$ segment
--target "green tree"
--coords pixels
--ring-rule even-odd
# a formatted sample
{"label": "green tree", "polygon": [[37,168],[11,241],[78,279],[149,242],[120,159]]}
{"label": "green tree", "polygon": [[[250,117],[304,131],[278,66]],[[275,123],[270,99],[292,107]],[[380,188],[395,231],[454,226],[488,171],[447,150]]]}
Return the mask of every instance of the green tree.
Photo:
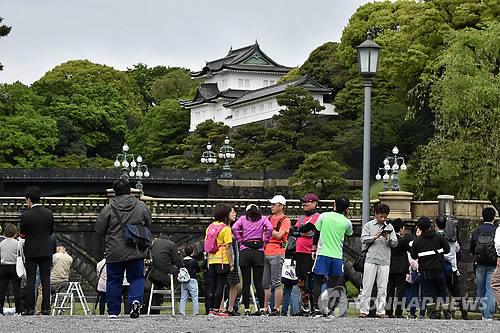
{"label": "green tree", "polygon": [[300,72],[300,68],[298,67],[294,67],[296,68],[293,68],[285,75],[280,78],[277,82],[278,84],[281,83],[294,80],[299,78],[303,76]]}
{"label": "green tree", "polygon": [[332,153],[327,151],[321,151],[309,155],[295,172],[289,180],[290,184],[297,194],[302,195],[312,192],[318,194],[320,198],[329,199],[333,199],[337,196],[346,192],[345,186],[346,182],[343,176],[347,169],[334,160]]}
{"label": "green tree", "polygon": [[[166,168],[182,168],[199,169],[205,167],[201,165],[200,161],[202,153],[206,150],[206,146],[209,141],[212,145],[212,150],[218,155],[218,149],[222,144],[226,136],[228,136],[230,127],[221,122],[215,122],[209,119],[197,125],[196,129],[193,135],[187,136],[179,147],[179,149],[184,153],[167,157],[162,165]],[[218,164],[213,167],[218,167]]]}
{"label": "green tree", "polygon": [[28,87],[18,82],[13,84],[6,84],[0,85],[0,124],[0,164],[1,167],[46,167],[54,157],[53,152],[58,140],[57,137],[57,128],[56,121],[49,117],[41,115],[38,111],[44,99],[38,96]]}
{"label": "green tree", "polygon": [[[0,17],[0,38],[3,37],[7,36],[10,32],[11,31],[11,27],[7,26],[3,24],[2,23],[3,19],[4,18]],[[0,71],[3,70],[3,66],[0,62]]]}
{"label": "green tree", "polygon": [[500,67],[500,41],[498,37],[500,30],[500,25],[497,21],[483,30],[468,28],[450,33],[446,49],[439,58],[438,67],[441,75],[433,86],[432,90],[431,105],[436,113],[437,134],[429,144],[421,149],[410,161],[408,172],[414,181],[409,184],[416,197],[425,199],[434,198],[436,194],[452,194],[461,199],[480,199],[489,198],[494,202],[498,202],[498,191],[500,163],[500,154],[497,148],[500,143],[498,132],[500,124],[500,81],[499,77]]}
{"label": "green tree", "polygon": [[169,156],[180,154],[179,146],[188,135],[190,121],[189,112],[180,107],[177,101],[169,99],[161,102],[161,104],[151,108],[149,112],[145,115],[142,125],[136,129],[128,136],[127,141],[134,151],[141,151],[149,167],[161,167],[164,163],[164,159]]}
{"label": "green tree", "polygon": [[160,103],[162,101],[166,99],[173,99],[177,100],[183,98],[187,98],[191,92],[193,88],[197,86],[197,82],[190,79],[190,75],[188,69],[179,68],[171,71],[163,76],[163,77],[155,81],[152,86],[152,95],[154,98],[156,103]]}
{"label": "green tree", "polygon": [[348,71],[340,61],[338,51],[339,43],[333,42],[327,42],[312,51],[308,58],[300,68],[300,74],[303,75],[309,74],[313,80],[327,87],[334,88],[334,92],[340,91],[344,88],[345,84],[350,77],[348,75]]}
{"label": "green tree", "polygon": [[[137,127],[140,123],[142,116],[141,106],[144,102],[139,87],[133,78],[124,72],[115,69],[109,66],[93,63],[87,60],[72,60],[57,66],[48,72],[39,80],[34,85],[36,89],[40,85],[61,82],[69,82],[86,87],[93,85],[101,87],[106,87],[108,91],[114,90],[121,100],[119,105],[127,120],[127,124],[130,129]],[[57,95],[57,90],[51,93]]]}
{"label": "green tree", "polygon": [[156,104],[153,96],[152,95],[152,87],[154,82],[173,70],[178,69],[177,67],[172,68],[168,68],[164,66],[156,66],[149,69],[147,65],[140,63],[138,63],[131,68],[127,68],[126,73],[134,79],[139,87],[145,103],[144,105],[145,109],[144,112],[148,110],[146,109],[152,107]]}
{"label": "green tree", "polygon": [[[69,136],[75,139],[79,136],[84,141],[89,158],[98,155],[110,158],[119,150],[128,131],[127,125],[126,102],[117,90],[110,85],[97,82],[76,82],[72,79],[64,80],[47,80],[41,79],[33,84],[33,89],[41,96],[45,98],[45,104],[42,110],[42,114],[57,119],[64,117],[71,122],[73,126],[69,128],[61,129],[61,138]],[[80,143],[75,142],[75,147],[65,147],[61,153],[65,154],[84,153]],[[73,151],[76,147],[80,147],[79,151]]]}

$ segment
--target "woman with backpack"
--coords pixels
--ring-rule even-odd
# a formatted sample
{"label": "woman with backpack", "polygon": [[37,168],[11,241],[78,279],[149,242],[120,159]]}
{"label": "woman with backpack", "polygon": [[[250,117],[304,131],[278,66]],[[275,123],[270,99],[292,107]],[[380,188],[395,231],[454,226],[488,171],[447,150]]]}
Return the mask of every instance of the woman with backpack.
{"label": "woman with backpack", "polygon": [[228,272],[234,270],[231,245],[232,241],[232,234],[229,226],[231,221],[230,216],[231,208],[227,205],[219,203],[214,207],[214,217],[215,221],[207,228],[204,248],[208,255],[208,273],[210,277],[209,300],[205,300],[209,302],[209,315],[222,316],[228,316],[228,314],[218,309],[222,299],[224,288],[226,284]]}
{"label": "woman with backpack", "polygon": [[242,292],[245,309],[245,315],[250,315],[249,304],[251,281],[251,274],[253,270],[253,281],[255,286],[260,307],[253,315],[261,315],[265,313],[264,300],[264,292],[262,284],[262,278],[264,266],[264,247],[269,241],[272,235],[273,227],[267,217],[263,217],[256,205],[251,204],[246,207],[246,212],[244,216],[241,216],[233,226],[232,231],[240,247],[240,266],[242,274],[243,284]]}

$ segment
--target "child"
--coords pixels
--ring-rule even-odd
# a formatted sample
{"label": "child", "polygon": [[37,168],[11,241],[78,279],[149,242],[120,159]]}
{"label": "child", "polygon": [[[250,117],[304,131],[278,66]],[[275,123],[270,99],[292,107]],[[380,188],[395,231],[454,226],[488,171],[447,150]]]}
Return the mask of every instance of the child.
{"label": "child", "polygon": [[188,297],[190,294],[193,304],[193,314],[198,316],[198,282],[196,279],[196,274],[201,271],[200,267],[197,261],[192,257],[194,253],[194,247],[191,245],[187,245],[184,250],[186,255],[183,259],[184,266],[188,271],[190,275],[190,280],[187,282],[181,283],[181,290],[180,313],[185,316],[185,309]]}

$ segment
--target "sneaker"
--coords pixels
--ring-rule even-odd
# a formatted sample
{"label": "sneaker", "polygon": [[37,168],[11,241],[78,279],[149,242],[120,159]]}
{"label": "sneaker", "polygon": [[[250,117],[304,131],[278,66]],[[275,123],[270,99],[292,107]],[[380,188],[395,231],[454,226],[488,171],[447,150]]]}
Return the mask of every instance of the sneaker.
{"label": "sneaker", "polygon": [[263,310],[257,310],[257,311],[251,314],[251,316],[257,316],[268,315],[266,314],[268,313]]}
{"label": "sneaker", "polygon": [[139,301],[137,300],[136,300],[132,302],[130,316],[132,318],[138,318],[140,314],[141,305]]}
{"label": "sneaker", "polygon": [[244,315],[245,316],[250,316],[251,314],[249,310],[245,310]]}
{"label": "sneaker", "polygon": [[283,312],[282,310],[281,315],[282,316],[288,316],[288,313],[287,312]]}
{"label": "sneaker", "polygon": [[215,316],[216,314],[217,313],[213,310],[210,310],[208,315],[211,316]]}
{"label": "sneaker", "polygon": [[364,313],[360,313],[359,317],[362,318],[367,318],[368,316],[368,314]]}
{"label": "sneaker", "polygon": [[277,309],[273,309],[269,314],[269,316],[280,316],[280,311]]}
{"label": "sneaker", "polygon": [[307,310],[303,310],[303,309],[298,312],[291,315],[294,316],[301,316],[308,317],[310,313],[311,312]]}
{"label": "sneaker", "polygon": [[316,318],[323,317],[323,313],[320,311],[316,309],[315,309],[310,313],[310,317]]}
{"label": "sneaker", "polygon": [[111,319],[117,319],[118,317],[118,315],[117,315],[111,314],[113,315],[108,315],[108,318]]}
{"label": "sneaker", "polygon": [[223,311],[217,310],[219,311],[215,311],[215,316],[224,317],[230,316],[227,314],[229,313],[227,313]]}
{"label": "sneaker", "polygon": [[234,311],[226,311],[226,314],[227,312],[229,316],[240,316],[240,313],[233,310]]}

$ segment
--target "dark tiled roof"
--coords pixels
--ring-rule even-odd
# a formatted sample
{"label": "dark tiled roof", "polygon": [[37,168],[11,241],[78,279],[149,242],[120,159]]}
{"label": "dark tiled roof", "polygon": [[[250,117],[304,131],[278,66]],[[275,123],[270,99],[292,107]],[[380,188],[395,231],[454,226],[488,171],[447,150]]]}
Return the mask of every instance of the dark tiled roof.
{"label": "dark tiled roof", "polygon": [[[256,42],[255,44],[237,49],[231,49],[225,57],[215,60],[206,63],[205,67],[201,71],[195,72],[191,72],[191,77],[200,77],[210,72],[218,72],[224,69],[230,69],[242,71],[256,71],[271,72],[286,73],[291,70],[291,68],[277,63],[265,54],[260,48],[259,44]],[[260,64],[255,62],[261,62]]]}
{"label": "dark tiled roof", "polygon": [[331,93],[333,92],[333,89],[327,88],[312,80],[312,78],[308,75],[303,76],[303,77],[293,80],[273,85],[255,90],[249,91],[245,94],[239,98],[235,100],[228,103],[224,104],[224,107],[231,107],[249,102],[258,99],[283,93],[287,87],[292,86],[302,86],[310,92]]}
{"label": "dark tiled roof", "polygon": [[239,98],[247,92],[246,90],[240,90],[228,89],[223,91],[219,91],[216,83],[203,83],[199,85],[195,97],[191,100],[180,100],[179,102],[182,106],[186,107],[190,107],[201,104],[206,103],[210,103],[214,102],[218,98],[224,98],[229,100],[233,100]]}

